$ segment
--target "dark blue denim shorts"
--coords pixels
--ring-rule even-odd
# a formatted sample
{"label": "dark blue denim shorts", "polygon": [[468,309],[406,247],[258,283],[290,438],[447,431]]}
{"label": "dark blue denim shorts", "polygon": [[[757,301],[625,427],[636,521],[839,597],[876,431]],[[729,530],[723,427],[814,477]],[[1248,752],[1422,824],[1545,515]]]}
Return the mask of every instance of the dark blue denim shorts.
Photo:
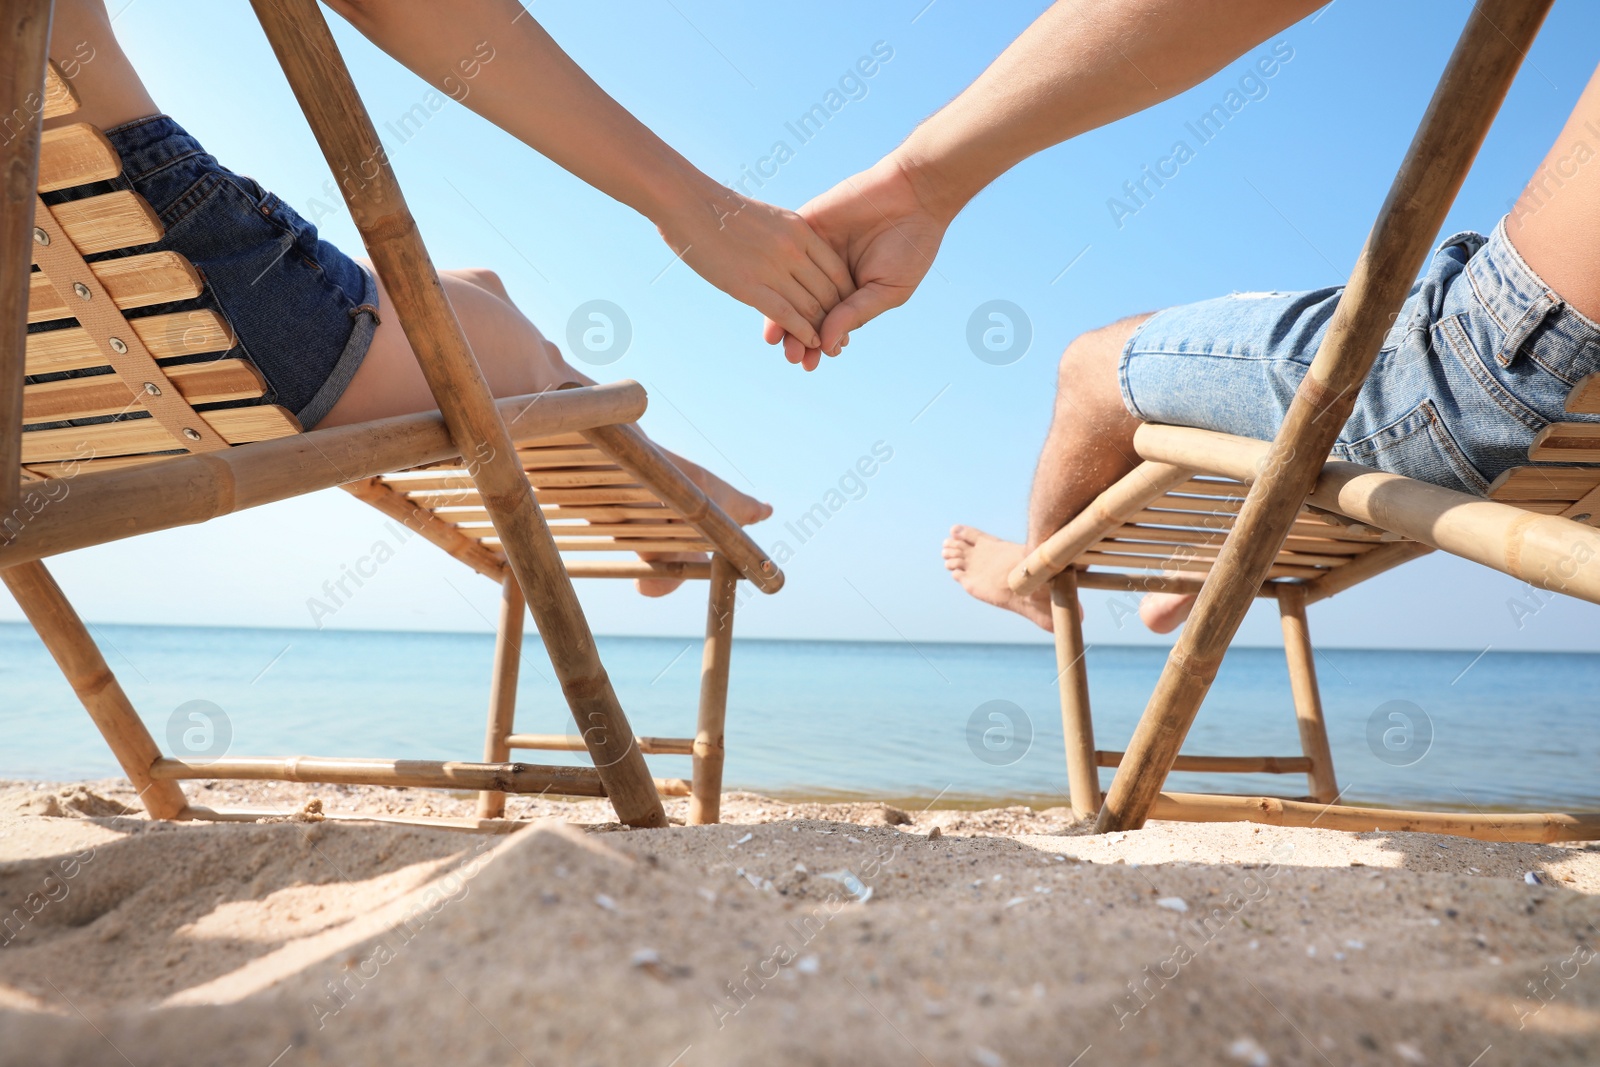
{"label": "dark blue denim shorts", "polygon": [[[1503,220],[1489,237],[1466,231],[1446,239],[1406,299],[1333,451],[1338,458],[1479,495],[1500,473],[1528,462],[1527,451],[1539,431],[1553,421],[1596,421],[1596,416],[1565,414],[1564,402],[1576,381],[1600,370],[1600,326],[1567,305],[1525,262],[1507,238]],[[1158,312],[1139,327],[1124,349],[1119,374],[1127,410],[1144,421],[1191,426],[1268,440],[1275,435],[1301,380],[1320,346],[1343,290],[1337,287],[1303,292],[1240,293]]]}
{"label": "dark blue denim shorts", "polygon": [[116,188],[135,190],[151,205],[165,226],[165,235],[157,243],[88,258],[99,259],[164,250],[176,251],[190,261],[206,281],[206,292],[195,300],[139,309],[130,316],[211,308],[225,315],[239,341],[230,355],[246,357],[262,372],[270,391],[262,402],[283,405],[309,430],[326,415],[349,384],[369,348],[378,319],[379,294],[372,273],[317,235],[315,227],[253,180],[224,168],[170,117],[156,115],[104,131],[123,160],[124,173],[113,181],[46,197],[47,201],[76,198]]}

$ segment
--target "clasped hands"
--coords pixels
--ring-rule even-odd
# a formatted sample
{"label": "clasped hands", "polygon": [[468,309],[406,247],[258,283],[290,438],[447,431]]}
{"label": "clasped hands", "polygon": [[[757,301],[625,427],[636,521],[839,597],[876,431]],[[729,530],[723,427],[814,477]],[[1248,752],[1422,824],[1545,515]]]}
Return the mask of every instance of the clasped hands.
{"label": "clasped hands", "polygon": [[905,303],[928,272],[955,210],[941,206],[930,181],[892,154],[869,169],[846,179],[794,212],[743,197],[726,188],[703,198],[676,223],[661,226],[662,236],[691,268],[722,290],[764,313],[764,337],[769,344],[782,344],[785,358],[809,371],[817,369],[823,354],[836,357],[848,343],[850,332],[885,311]]}

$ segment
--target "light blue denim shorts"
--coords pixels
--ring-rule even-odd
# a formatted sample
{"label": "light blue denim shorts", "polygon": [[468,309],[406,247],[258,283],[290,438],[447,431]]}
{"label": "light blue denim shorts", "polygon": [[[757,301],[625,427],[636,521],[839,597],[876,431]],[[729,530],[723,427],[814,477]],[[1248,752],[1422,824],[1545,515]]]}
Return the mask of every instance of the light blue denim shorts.
{"label": "light blue denim shorts", "polygon": [[[1480,495],[1501,472],[1528,462],[1527,451],[1537,433],[1552,421],[1597,421],[1597,417],[1564,414],[1564,401],[1576,381],[1600,370],[1600,326],[1570,307],[1526,264],[1507,238],[1503,219],[1488,239],[1472,231],[1453,235],[1441,245],[1401,309],[1333,452],[1337,458]],[[1328,328],[1343,289],[1339,287],[1302,292],[1241,293],[1160,311],[1138,327],[1122,353],[1119,375],[1124,404],[1143,421],[1197,427],[1270,441]]]}

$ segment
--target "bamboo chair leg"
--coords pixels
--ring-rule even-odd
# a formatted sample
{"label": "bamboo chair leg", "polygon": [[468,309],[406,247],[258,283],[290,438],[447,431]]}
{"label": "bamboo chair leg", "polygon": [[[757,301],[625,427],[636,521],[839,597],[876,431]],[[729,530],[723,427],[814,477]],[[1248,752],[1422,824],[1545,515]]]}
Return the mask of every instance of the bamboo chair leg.
{"label": "bamboo chair leg", "polygon": [[735,596],[739,573],[730,561],[719,553],[713,556],[696,734],[693,749],[691,797],[688,820],[691,825],[717,823],[720,817],[720,801],[725,753],[724,730],[731,658]]}
{"label": "bamboo chair leg", "polygon": [[1052,615],[1070,797],[1074,814],[1080,818],[1090,818],[1099,811],[1101,797],[1094,741],[1076,567],[1068,566],[1053,579],[1051,590]]}
{"label": "bamboo chair leg", "polygon": [[1305,585],[1279,585],[1277,593],[1284,639],[1285,653],[1303,754],[1312,762],[1307,773],[1310,797],[1318,803],[1333,804],[1339,795],[1314,661],[1314,650],[1309,634],[1306,607],[1307,591]]}
{"label": "bamboo chair leg", "polygon": [[[7,117],[6,139],[0,145],[0,538],[9,539],[11,532],[6,525],[21,502],[20,481],[21,443],[27,308],[45,69],[53,10],[52,0],[0,0],[0,31],[7,55],[0,65],[0,113]],[[9,130],[16,117],[26,116],[16,133]]]}
{"label": "bamboo chair leg", "polygon": [[1389,327],[1392,312],[1399,308],[1550,4],[1550,0],[1483,0],[1475,5],[1348,283],[1324,340],[1295,395],[1282,426],[1207,579],[1187,625],[1174,648],[1109,791],[1096,826],[1101,832],[1139,828],[1145,822],[1234,636],[1349,415]]}
{"label": "bamboo chair leg", "polygon": [[385,285],[440,411],[465,461],[535,620],[569,706],[620,822],[635,827],[667,826],[660,796],[596,649],[592,633],[508,433],[443,289],[382,145],[316,0],[252,0],[252,5],[313,132],[337,178],[351,216]]}
{"label": "bamboo chair leg", "polygon": [[[508,573],[504,579],[490,694],[484,757],[486,763],[504,763],[510,761],[510,749],[506,741],[513,729],[526,608],[525,601],[514,575]],[[507,795],[503,792],[487,790],[479,793],[477,812],[480,818],[493,819],[503,817]]]}
{"label": "bamboo chair leg", "polygon": [[108,743],[150,816],[156,819],[178,819],[188,803],[177,782],[152,779],[149,769],[162,755],[81,620],[44,565],[35,561],[0,571],[0,575]]}

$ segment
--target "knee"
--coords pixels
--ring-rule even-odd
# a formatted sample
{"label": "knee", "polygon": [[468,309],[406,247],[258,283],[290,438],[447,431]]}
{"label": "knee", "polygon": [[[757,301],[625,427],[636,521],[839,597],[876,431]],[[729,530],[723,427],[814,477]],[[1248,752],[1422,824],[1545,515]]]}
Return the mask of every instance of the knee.
{"label": "knee", "polygon": [[571,372],[559,347],[547,340],[541,338],[537,357],[552,380],[560,382],[571,379]]}
{"label": "knee", "polygon": [[467,268],[454,271],[456,275],[468,282],[509,302],[510,298],[500,277],[496,272],[486,268]]}
{"label": "knee", "polygon": [[1078,391],[1094,370],[1103,368],[1108,354],[1121,352],[1108,333],[1116,328],[1114,324],[1091,330],[1077,336],[1063,349],[1058,372],[1059,385],[1064,389]]}
{"label": "knee", "polygon": [[1062,388],[1078,392],[1091,382],[1100,383],[1110,377],[1114,382],[1122,352],[1137,327],[1147,319],[1150,315],[1137,315],[1083,333],[1070,342],[1063,351],[1059,368],[1059,382]]}
{"label": "knee", "polygon": [[574,379],[574,374],[565,361],[558,347],[535,332],[526,345],[520,349],[517,372],[524,385],[519,391],[525,393],[541,392],[561,385]]}

